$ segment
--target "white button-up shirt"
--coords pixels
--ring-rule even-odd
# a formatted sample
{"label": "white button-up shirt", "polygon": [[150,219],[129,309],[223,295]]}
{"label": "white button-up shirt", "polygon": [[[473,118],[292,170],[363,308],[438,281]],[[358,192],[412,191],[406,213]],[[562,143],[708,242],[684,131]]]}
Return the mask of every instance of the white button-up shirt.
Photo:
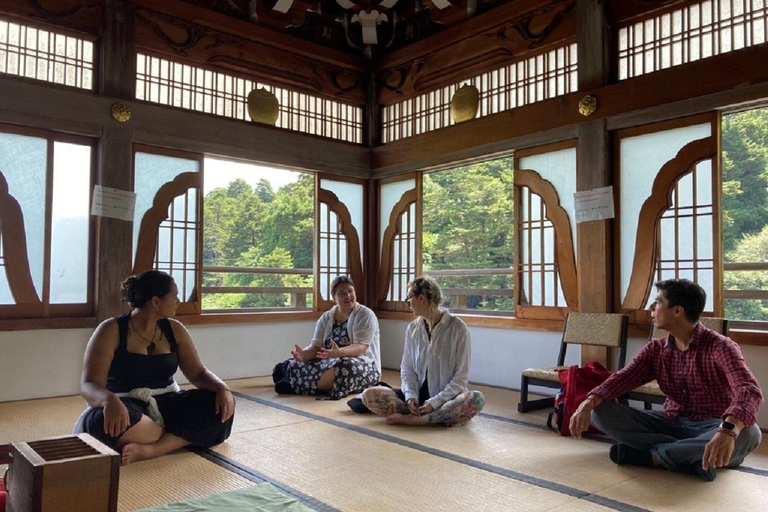
{"label": "white button-up shirt", "polygon": [[434,326],[431,339],[427,332],[426,323],[423,318],[419,318],[410,323],[406,330],[404,351],[401,366],[401,386],[407,402],[410,398],[418,399],[420,387],[427,376],[430,398],[426,403],[437,409],[460,394],[468,391],[470,356],[470,336],[464,321],[450,314],[447,309],[441,308],[443,314],[439,322]]}

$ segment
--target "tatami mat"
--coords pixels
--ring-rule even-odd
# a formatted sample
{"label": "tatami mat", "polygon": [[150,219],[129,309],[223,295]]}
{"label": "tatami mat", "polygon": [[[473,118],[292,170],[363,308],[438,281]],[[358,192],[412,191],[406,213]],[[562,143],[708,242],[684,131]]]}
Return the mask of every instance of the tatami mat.
{"label": "tatami mat", "polygon": [[716,481],[709,483],[690,477],[678,479],[661,470],[657,470],[648,473],[635,480],[616,486],[601,493],[601,495],[653,511],[674,512],[716,512],[742,510],[749,511],[768,511],[768,478],[739,471],[725,470],[718,471]]}
{"label": "tatami mat", "polygon": [[[352,413],[344,401],[323,401],[308,397],[275,395],[270,376],[230,381],[231,389],[267,402],[261,404],[239,397],[232,437],[215,450],[243,466],[240,476],[192,452],[181,451],[156,460],[141,462],[121,469],[119,511],[126,512],[168,502],[179,501],[252,485],[250,473],[318,499],[317,511],[326,506],[345,512],[475,510],[608,512],[612,511],[701,512],[739,509],[768,510],[768,500],[761,491],[768,483],[768,441],[746,460],[746,470],[719,470],[717,480],[709,485],[687,475],[675,475],[659,470],[615,466],[607,460],[607,443],[572,440],[543,429],[547,410],[522,415],[516,412],[517,392],[476,385],[489,400],[482,414],[462,428],[388,426],[379,417]],[[85,405],[80,396],[0,404],[0,443],[66,435]],[[384,379],[394,385],[400,384],[397,372],[385,372]]]}
{"label": "tatami mat", "polygon": [[234,434],[227,443],[214,450],[302,491],[333,507],[347,511],[387,512],[479,510],[491,511],[544,511],[566,503],[576,498],[496,475],[391,443],[375,439],[316,421],[289,425],[281,428]]}
{"label": "tatami mat", "polygon": [[29,441],[49,437],[67,435],[72,433],[74,423],[85,408],[86,404],[80,396],[69,396],[65,397],[0,403],[0,443],[7,443],[11,441]]}
{"label": "tatami mat", "polygon": [[179,451],[161,458],[145,461],[122,467],[120,473],[118,512],[127,512],[162,504],[186,500],[226,491],[249,487],[254,483],[191,452]]}
{"label": "tatami mat", "polygon": [[[464,427],[451,428],[441,427],[414,427],[387,425],[382,419],[370,414],[357,414],[346,411],[339,413],[318,414],[317,401],[302,397],[292,397],[291,403],[285,405],[354,427],[360,427],[372,433],[382,434],[407,442],[414,443],[426,449],[436,450],[475,461],[479,465],[490,465],[508,472],[526,475],[576,489],[585,493],[595,493],[638,476],[651,470],[644,468],[629,468],[625,471],[616,472],[616,467],[608,462],[607,456],[608,444],[585,441],[578,441],[536,428],[529,428],[480,417],[474,419]],[[245,410],[250,407],[241,402],[240,409]],[[254,403],[253,408],[269,407]]]}

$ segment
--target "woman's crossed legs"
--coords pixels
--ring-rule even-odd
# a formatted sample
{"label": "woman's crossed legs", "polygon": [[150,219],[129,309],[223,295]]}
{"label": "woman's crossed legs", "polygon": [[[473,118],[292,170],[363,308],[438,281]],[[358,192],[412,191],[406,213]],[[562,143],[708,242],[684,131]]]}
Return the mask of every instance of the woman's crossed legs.
{"label": "woman's crossed legs", "polygon": [[394,390],[383,386],[378,386],[364,390],[362,398],[363,402],[374,414],[385,417],[385,421],[390,424],[422,425],[431,424],[443,424],[449,426],[463,425],[480,412],[485,404],[485,397],[480,391],[469,391],[458,395],[430,413],[419,415],[411,414],[405,401],[399,398]]}

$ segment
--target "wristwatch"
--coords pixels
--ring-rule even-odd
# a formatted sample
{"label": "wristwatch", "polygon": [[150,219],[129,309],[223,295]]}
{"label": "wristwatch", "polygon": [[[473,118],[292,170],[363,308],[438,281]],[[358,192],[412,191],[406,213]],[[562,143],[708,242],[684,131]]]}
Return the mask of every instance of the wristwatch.
{"label": "wristwatch", "polygon": [[737,437],[740,431],[740,429],[733,423],[727,421],[723,421],[720,425],[718,429],[718,430],[722,429],[722,430],[726,431],[735,437]]}

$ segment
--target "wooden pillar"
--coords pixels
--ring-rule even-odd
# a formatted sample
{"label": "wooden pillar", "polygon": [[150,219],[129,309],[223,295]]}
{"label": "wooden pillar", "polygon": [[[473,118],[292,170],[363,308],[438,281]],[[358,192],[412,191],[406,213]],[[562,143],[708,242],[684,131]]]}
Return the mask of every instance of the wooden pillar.
{"label": "wooden pillar", "polygon": [[[132,101],[135,97],[135,64],[136,60],[134,28],[134,3],[126,0],[105,0],[103,14],[102,31],[100,91],[102,95],[121,100]],[[128,276],[131,269],[132,239],[133,223],[122,220],[100,217],[97,230],[96,315],[99,321],[122,313],[126,309],[120,300],[120,283]],[[123,190],[133,190],[132,175],[132,128],[130,122],[122,123],[113,120],[106,125],[100,142],[97,183],[103,186]]]}
{"label": "wooden pillar", "polygon": [[[579,285],[579,303],[581,312],[613,312],[613,284],[612,220],[600,220],[578,224],[577,254]],[[608,58],[609,39],[604,10],[604,3],[599,0],[578,0],[578,56],[579,90],[586,95],[590,90],[606,84],[609,71]],[[581,123],[578,132],[577,189],[581,191],[610,186],[612,182],[610,143],[604,119]],[[608,348],[583,346],[581,352],[582,365],[588,361],[597,361],[607,366],[609,362]],[[601,98],[597,98],[599,110]]]}
{"label": "wooden pillar", "polygon": [[[378,182],[369,176],[366,186],[365,237],[361,242],[364,248],[363,253],[363,273],[365,277],[365,305],[374,309],[378,309],[378,280],[380,251],[379,240],[379,209]],[[378,102],[378,83],[374,73],[369,73],[365,113],[365,131],[364,144],[369,148],[374,148],[381,145],[381,108]]]}
{"label": "wooden pillar", "polygon": [[378,189],[378,182],[372,178],[367,181],[366,195],[367,193],[366,210],[366,225],[364,240],[362,241],[364,248],[363,272],[365,277],[365,300],[364,304],[373,309],[379,308],[378,293],[379,257],[380,253],[379,238],[379,210]]}

